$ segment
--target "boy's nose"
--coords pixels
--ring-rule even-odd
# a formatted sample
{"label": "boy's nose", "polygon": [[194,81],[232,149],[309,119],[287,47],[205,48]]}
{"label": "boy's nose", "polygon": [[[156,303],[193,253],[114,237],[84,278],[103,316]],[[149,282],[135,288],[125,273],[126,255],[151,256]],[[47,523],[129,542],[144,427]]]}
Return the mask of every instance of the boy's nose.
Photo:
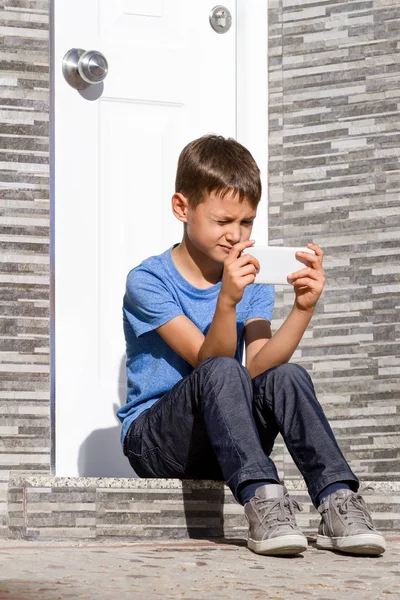
{"label": "boy's nose", "polygon": [[233,246],[240,242],[240,238],[239,235],[236,239],[236,237],[228,237],[226,238],[228,246]]}
{"label": "boy's nose", "polygon": [[229,244],[232,245],[237,244],[240,240],[240,226],[236,227],[238,228],[235,227],[230,230],[226,235],[226,239]]}

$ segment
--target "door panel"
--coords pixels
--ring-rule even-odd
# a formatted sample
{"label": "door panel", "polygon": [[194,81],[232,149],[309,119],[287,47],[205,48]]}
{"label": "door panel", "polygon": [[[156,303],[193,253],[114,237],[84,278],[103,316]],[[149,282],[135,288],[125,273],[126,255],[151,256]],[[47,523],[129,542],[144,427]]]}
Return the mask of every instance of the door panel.
{"label": "door panel", "polygon": [[[173,157],[180,149],[175,148],[177,134],[180,130],[182,111],[179,106],[151,105],[143,103],[139,108],[131,103],[122,104],[117,114],[111,103],[104,102],[101,109],[100,178],[99,237],[101,243],[99,249],[99,345],[99,376],[103,394],[107,387],[106,398],[115,394],[115,387],[120,369],[121,355],[121,335],[121,305],[127,272],[151,254],[160,254],[174,240],[180,240],[182,224],[172,216],[170,197],[164,191],[173,189],[175,164]],[[113,149],[123,146],[125,138],[135,141],[122,156]],[[151,165],[150,173],[147,165]]]}

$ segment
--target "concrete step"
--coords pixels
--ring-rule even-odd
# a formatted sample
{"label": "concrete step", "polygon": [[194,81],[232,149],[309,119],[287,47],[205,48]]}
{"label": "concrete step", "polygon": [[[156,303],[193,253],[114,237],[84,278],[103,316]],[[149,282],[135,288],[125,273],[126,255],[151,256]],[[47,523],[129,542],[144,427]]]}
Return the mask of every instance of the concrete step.
{"label": "concrete step", "polygon": [[[47,540],[66,539],[127,538],[132,540],[223,537],[230,538],[246,538],[247,526],[242,507],[235,501],[229,489],[223,482],[162,479],[98,478],[62,478],[49,475],[34,475],[13,471],[10,476],[8,487],[8,507],[9,522],[2,532],[3,537]],[[364,495],[378,530],[391,533],[400,531],[400,482],[362,481],[361,488]],[[317,511],[312,505],[303,481],[294,478],[284,482],[291,495],[303,505],[303,510],[296,517],[299,526],[309,534],[316,533],[320,519]]]}

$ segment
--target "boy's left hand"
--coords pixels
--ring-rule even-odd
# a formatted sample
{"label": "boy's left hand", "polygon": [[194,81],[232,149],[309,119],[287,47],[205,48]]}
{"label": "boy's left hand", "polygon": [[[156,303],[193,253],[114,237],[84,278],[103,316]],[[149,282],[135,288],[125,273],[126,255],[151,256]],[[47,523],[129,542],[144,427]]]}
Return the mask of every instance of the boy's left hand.
{"label": "boy's left hand", "polygon": [[324,253],[320,247],[313,243],[308,243],[307,247],[314,250],[315,254],[303,252],[296,252],[296,255],[307,267],[290,274],[287,281],[294,286],[296,296],[295,305],[297,308],[304,311],[313,309],[317,303],[322,293],[325,281],[325,273],[322,265]]}

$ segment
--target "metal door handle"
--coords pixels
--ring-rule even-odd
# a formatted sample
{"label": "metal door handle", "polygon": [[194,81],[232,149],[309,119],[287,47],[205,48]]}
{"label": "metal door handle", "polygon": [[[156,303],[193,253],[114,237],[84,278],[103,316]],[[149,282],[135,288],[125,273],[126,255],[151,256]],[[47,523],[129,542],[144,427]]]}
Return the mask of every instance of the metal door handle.
{"label": "metal door handle", "polygon": [[231,13],[225,6],[221,5],[216,5],[211,11],[209,17],[210,25],[217,33],[222,34],[228,32],[232,24],[232,17]]}
{"label": "metal door handle", "polygon": [[81,90],[86,88],[93,84],[101,83],[107,75],[108,71],[108,64],[106,58],[101,52],[94,50],[87,51],[77,48],[72,48],[67,52],[63,58],[62,67],[63,74],[66,80],[74,89]]}

